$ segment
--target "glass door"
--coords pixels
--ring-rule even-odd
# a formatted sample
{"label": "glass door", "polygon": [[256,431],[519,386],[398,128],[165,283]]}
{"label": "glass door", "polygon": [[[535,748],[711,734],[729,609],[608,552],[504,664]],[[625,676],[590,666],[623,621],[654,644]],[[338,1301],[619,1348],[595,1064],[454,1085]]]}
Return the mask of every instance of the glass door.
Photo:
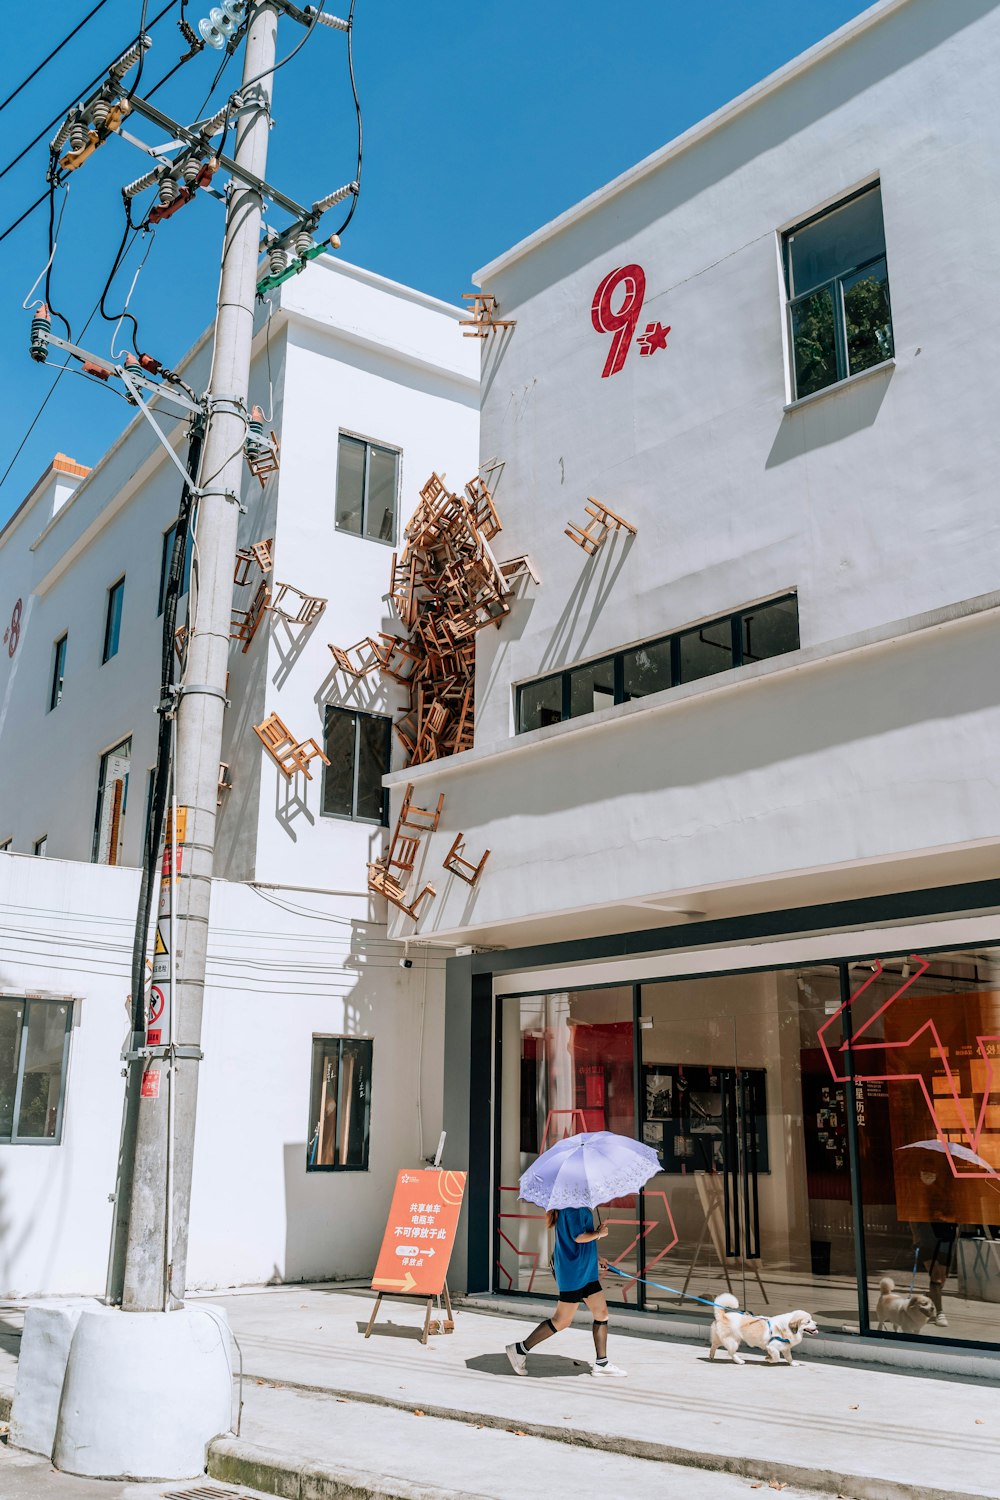
{"label": "glass door", "polygon": [[642,985],[639,992],[640,1133],[659,1154],[662,1168],[643,1193],[642,1278],[646,1306],[666,1314],[711,1317],[710,1302],[724,1291],[737,1296],[741,1307],[760,1313],[804,1307],[829,1327],[858,1329],[846,1092],[827,1074],[824,1088],[817,1031],[841,1006],[837,968],[823,969],[750,973]]}

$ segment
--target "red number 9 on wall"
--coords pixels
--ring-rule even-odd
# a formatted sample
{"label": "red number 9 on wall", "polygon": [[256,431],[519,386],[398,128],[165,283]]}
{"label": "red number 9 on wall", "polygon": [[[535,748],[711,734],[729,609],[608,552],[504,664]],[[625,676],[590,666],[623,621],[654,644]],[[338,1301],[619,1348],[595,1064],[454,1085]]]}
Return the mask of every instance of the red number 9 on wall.
{"label": "red number 9 on wall", "polygon": [[[602,374],[602,378],[606,378],[622,370],[640,316],[645,294],[645,275],[641,265],[631,264],[611,271],[600,283],[595,293],[592,306],[592,323],[597,332],[614,334]],[[619,288],[624,288],[624,298],[616,311],[612,305],[612,299]]]}

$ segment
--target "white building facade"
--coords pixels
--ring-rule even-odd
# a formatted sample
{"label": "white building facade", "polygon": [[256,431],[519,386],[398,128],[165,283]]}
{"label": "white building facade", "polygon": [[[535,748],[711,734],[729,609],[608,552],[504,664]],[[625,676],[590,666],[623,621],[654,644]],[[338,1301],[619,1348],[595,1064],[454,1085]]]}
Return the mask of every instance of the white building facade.
{"label": "white building facade", "polygon": [[[258,319],[250,389],[280,443],[280,468],[262,482],[246,471],[239,545],[267,542],[272,566],[234,559],[234,620],[219,809],[188,1279],[190,1287],[360,1274],[371,1268],[396,1171],[433,1151],[440,1128],[444,957],[416,948],[403,969],[404,946],[387,938],[385,905],[367,892],[365,864],[384,850],[389,808],[381,777],[399,762],[390,728],[400,689],[370,678],[351,686],[336,677],[327,643],[349,644],[386,623],[391,556],[418,489],[433,469],[468,478],[478,467],[478,369],[455,308],[325,256],[284,286]],[[7,631],[0,670],[0,921],[0,1292],[101,1292],[105,1285],[122,1106],[121,1048],[126,1036],[131,946],[157,732],[163,589],[182,476],[141,417],[91,472],[60,455],[0,535],[0,593]],[[287,777],[253,730],[275,714],[299,743],[312,738],[328,758]],[[181,368],[194,390],[205,387],[210,350],[206,335]],[[178,620],[196,629],[197,545]],[[254,612],[262,586],[283,612]],[[185,456],[180,424],[167,422],[176,454]],[[298,624],[302,594],[323,604]]]}
{"label": "white building facade", "polygon": [[[946,8],[926,0],[887,0],[492,263],[476,278],[514,325],[484,346],[481,453],[500,460],[498,557],[531,556],[509,619],[478,636],[475,748],[391,778],[394,805],[408,779],[425,807],[445,793],[444,815],[424,854],[439,890],[415,924],[394,912],[388,931],[466,948],[448,967],[445,1122],[471,1170],[462,1280],[473,1290],[536,1292],[550,1288],[543,1222],[516,1199],[517,1175],[559,1134],[603,1127],[640,1136],[659,1152],[662,1168],[643,1195],[607,1210],[622,1300],[690,1317],[693,1306],[636,1278],[710,1296],[731,1285],[746,1307],[809,1306],[827,1331],[876,1336],[880,1280],[929,1296],[934,1312],[918,1334],[885,1327],[880,1336],[1000,1344],[1000,807],[996,771],[1000,715],[995,307],[982,290],[1000,227],[996,181],[1000,6],[993,0]],[[475,887],[437,872],[458,830],[472,861],[491,851]]]}

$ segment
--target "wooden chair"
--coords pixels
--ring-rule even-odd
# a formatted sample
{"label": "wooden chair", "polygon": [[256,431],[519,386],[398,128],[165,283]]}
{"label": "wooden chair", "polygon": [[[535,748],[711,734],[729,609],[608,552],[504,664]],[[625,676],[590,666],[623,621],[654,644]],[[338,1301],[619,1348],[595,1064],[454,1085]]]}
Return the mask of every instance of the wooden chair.
{"label": "wooden chair", "polygon": [[271,431],[269,440],[262,435],[248,434],[244,449],[247,465],[251,473],[258,478],[262,489],[266,486],[266,481],[269,476],[279,470],[280,464],[279,444],[275,433]]}
{"label": "wooden chair", "polygon": [[312,759],[319,758],[327,765],[331,763],[313,737],[298,743],[278,715],[273,713],[265,718],[260,725],[253,725],[254,732],[284,775],[289,779],[299,770],[309,779],[313,779],[308,765]]}
{"label": "wooden chair", "polygon": [[421,906],[428,896],[432,897],[436,896],[436,888],[428,882],[412,899],[383,863],[377,861],[368,865],[368,886],[370,891],[383,897],[391,904],[401,910],[415,921],[419,920]]}
{"label": "wooden chair", "polygon": [[422,660],[422,652],[409,640],[389,633],[379,632],[379,638],[382,644],[379,653],[381,671],[397,682],[403,684],[409,681],[417,665]]}
{"label": "wooden chair", "polygon": [[232,610],[230,637],[243,642],[242,653],[247,652],[268,607],[271,594],[266,582],[262,580],[248,609],[244,610],[236,609]]}
{"label": "wooden chair", "polygon": [[464,300],[471,301],[473,305],[469,310],[471,317],[464,320],[459,320],[459,326],[474,331],[462,333],[467,337],[485,338],[500,328],[512,328],[517,325],[514,320],[499,319],[496,315],[497,302],[494,294],[480,292],[462,294]]}
{"label": "wooden chair", "polygon": [[565,533],[589,555],[593,555],[603,543],[610,532],[619,529],[627,531],[633,536],[637,535],[637,528],[609,508],[589,496],[588,501],[584,508],[590,519],[583,527],[572,521],[568,522]]}
{"label": "wooden chair", "polygon": [[328,642],[328,646],[338,668],[346,674],[358,678],[364,678],[383,668],[383,656],[377,643],[369,636],[345,649]]}
{"label": "wooden chair", "polygon": [[420,845],[420,836],[416,834],[409,834],[402,831],[401,825],[397,823],[385,862],[387,870],[396,868],[406,876],[413,871]]}
{"label": "wooden chair", "polygon": [[445,793],[440,794],[436,808],[432,810],[416,807],[413,802],[414,784],[406,784],[396,828],[412,828],[422,832],[437,832],[445,801]]}
{"label": "wooden chair", "polygon": [[263,574],[271,573],[273,566],[273,552],[274,538],[264,539],[250,545],[248,549],[254,557]]}
{"label": "wooden chair", "polygon": [[470,516],[478,532],[488,540],[492,540],[502,529],[490,490],[483,479],[477,475],[465,485],[465,490]]}
{"label": "wooden chair", "polygon": [[[274,595],[268,607],[272,612],[294,625],[310,625],[324,612],[327,602],[325,598],[307,595],[291,584],[276,582]],[[285,605],[286,598],[291,600],[291,609]]]}
{"label": "wooden chair", "polygon": [[461,857],[465,847],[464,835],[459,833],[443,862],[443,867],[470,885],[475,886],[489,857],[491,851],[487,849],[477,865]]}
{"label": "wooden chair", "polygon": [[524,577],[529,577],[536,585],[540,583],[540,578],[531,559],[528,554],[523,554],[500,563],[500,570],[505,579],[512,584]]}
{"label": "wooden chair", "polygon": [[438,702],[432,701],[421,714],[416,741],[411,758],[411,764],[420,764],[427,760],[436,759],[438,752],[438,741],[447,723],[448,713],[446,707]]}
{"label": "wooden chair", "polygon": [[250,583],[255,567],[259,568],[263,575],[269,574],[273,567],[272,549],[274,538],[264,539],[237,549],[233,583],[237,586],[244,586]]}
{"label": "wooden chair", "polygon": [[223,802],[225,794],[231,790],[232,786],[232,778],[228,763],[220,763],[217,793],[217,806],[221,806]]}
{"label": "wooden chair", "polygon": [[179,661],[183,661],[183,656],[188,637],[188,629],[187,625],[181,625],[174,631],[174,649]]}

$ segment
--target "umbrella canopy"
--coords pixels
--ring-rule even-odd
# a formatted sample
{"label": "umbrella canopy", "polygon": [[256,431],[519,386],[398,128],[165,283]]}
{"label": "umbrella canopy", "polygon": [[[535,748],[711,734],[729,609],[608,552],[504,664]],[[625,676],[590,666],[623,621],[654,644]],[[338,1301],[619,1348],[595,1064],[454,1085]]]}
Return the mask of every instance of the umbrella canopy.
{"label": "umbrella canopy", "polygon": [[920,1148],[950,1155],[957,1159],[969,1162],[983,1168],[992,1175],[996,1175],[990,1163],[985,1160],[969,1148],[952,1142],[945,1144],[938,1139],[909,1143],[896,1149],[901,1150],[916,1149]]}
{"label": "umbrella canopy", "polygon": [[600,1204],[637,1192],[661,1167],[657,1151],[641,1142],[606,1131],[577,1134],[557,1143],[542,1154],[520,1178],[520,1198],[548,1210],[572,1207],[596,1208]]}

